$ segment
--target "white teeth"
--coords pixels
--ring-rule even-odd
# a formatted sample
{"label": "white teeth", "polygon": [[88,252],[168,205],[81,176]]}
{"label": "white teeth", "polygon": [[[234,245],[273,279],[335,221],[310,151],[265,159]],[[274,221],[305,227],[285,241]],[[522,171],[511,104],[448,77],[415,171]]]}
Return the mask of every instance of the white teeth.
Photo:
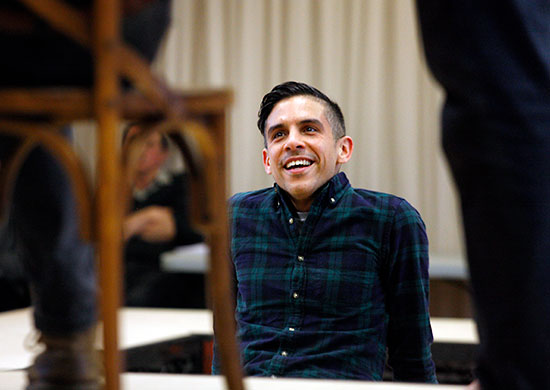
{"label": "white teeth", "polygon": [[287,164],[286,164],[285,168],[288,169],[298,166],[298,167],[303,166],[309,166],[312,164],[311,161],[305,160],[295,160],[293,161],[292,161]]}

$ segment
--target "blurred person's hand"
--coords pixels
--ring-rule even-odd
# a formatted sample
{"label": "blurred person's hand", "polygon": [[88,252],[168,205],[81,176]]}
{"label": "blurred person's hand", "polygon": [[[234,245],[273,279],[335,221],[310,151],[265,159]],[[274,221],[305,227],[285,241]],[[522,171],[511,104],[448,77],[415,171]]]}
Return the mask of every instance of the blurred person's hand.
{"label": "blurred person's hand", "polygon": [[175,237],[176,231],[176,225],[171,208],[158,206],[150,206],[135,212],[127,216],[123,223],[123,236],[125,241],[134,236],[138,236],[145,241],[152,242],[160,242],[169,241]]}

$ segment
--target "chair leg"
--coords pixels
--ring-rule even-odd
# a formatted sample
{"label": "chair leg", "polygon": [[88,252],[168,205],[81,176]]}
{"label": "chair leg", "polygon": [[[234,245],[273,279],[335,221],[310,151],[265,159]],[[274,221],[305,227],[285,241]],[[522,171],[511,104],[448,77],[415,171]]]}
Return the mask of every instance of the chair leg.
{"label": "chair leg", "polygon": [[194,162],[195,166],[201,167],[200,178],[203,182],[203,189],[207,200],[201,199],[204,211],[198,214],[206,219],[200,223],[206,233],[208,243],[210,247],[210,266],[209,289],[213,304],[214,328],[217,342],[220,347],[222,370],[226,378],[228,389],[233,390],[244,390],[239,354],[236,341],[236,328],[234,318],[235,309],[233,300],[231,298],[232,282],[228,260],[229,239],[226,206],[225,163],[224,154],[216,151],[216,145],[224,145],[223,138],[219,139],[212,136],[203,126],[187,125],[180,130],[184,135],[192,138],[198,149],[198,161]]}
{"label": "chair leg", "polygon": [[103,318],[103,336],[106,390],[119,390],[119,375],[121,368],[121,358],[118,348],[118,326],[117,313],[121,300],[122,214],[119,204],[120,164],[117,135],[119,120],[119,108],[116,102],[120,95],[118,88],[119,71],[115,50],[119,43],[119,15],[118,2],[109,0],[95,0],[93,11],[93,53],[95,61],[94,108],[98,126],[98,172],[97,213],[98,218],[97,229],[98,250],[100,261],[101,302]]}
{"label": "chair leg", "polygon": [[[215,319],[214,326],[220,348],[222,369],[227,381],[228,388],[232,390],[243,390],[242,371],[240,363],[240,356],[236,341],[235,307],[232,298],[233,294],[228,293],[234,288],[231,282],[228,251],[229,245],[227,210],[225,162],[221,153],[216,152],[206,170],[209,198],[208,196],[209,208],[212,213],[212,225],[210,238],[211,250],[211,257],[210,262],[211,266],[210,283],[209,287],[214,303],[213,307]],[[217,139],[211,139],[211,143],[224,141]]]}

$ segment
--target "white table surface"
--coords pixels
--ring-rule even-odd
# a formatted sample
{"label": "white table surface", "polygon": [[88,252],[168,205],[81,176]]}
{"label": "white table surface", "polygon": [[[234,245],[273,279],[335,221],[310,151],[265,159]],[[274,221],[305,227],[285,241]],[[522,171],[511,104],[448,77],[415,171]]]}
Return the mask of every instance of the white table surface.
{"label": "white table surface", "polygon": [[[245,378],[245,386],[247,390],[293,390],[297,389],[304,390],[440,390],[465,390],[467,386],[416,384],[384,382],[347,381],[276,378]],[[197,389],[204,390],[225,390],[226,386],[223,377],[216,376],[171,374],[127,374],[121,374],[121,387],[125,390],[177,390],[188,389],[193,390]],[[0,372],[0,390],[22,390],[26,382],[24,371],[15,371],[13,372]]]}
{"label": "white table surface", "polygon": [[[196,334],[213,334],[212,313],[208,310],[158,309],[122,308],[119,312],[119,338],[120,348],[124,349]],[[34,355],[40,350],[25,348],[25,340],[32,341],[32,323],[31,310],[27,308],[8,312],[0,313],[0,371],[25,368],[31,364]],[[432,318],[431,322],[435,342],[464,343],[473,344],[478,342],[477,333],[473,321],[469,319]]]}
{"label": "white table surface", "polygon": [[[122,308],[119,312],[119,342],[121,350],[137,346],[198,334],[213,334],[213,329],[211,312],[207,310],[150,309],[128,308]],[[34,355],[38,353],[41,349],[25,347],[25,344],[32,344],[33,334],[31,309],[27,308],[8,312],[0,313],[0,371],[25,368],[31,364]],[[97,345],[101,348],[101,339]],[[100,336],[102,329],[97,329]]]}
{"label": "white table surface", "polygon": [[463,256],[456,255],[456,256],[434,254],[430,254],[429,267],[429,273],[430,279],[443,279],[460,280],[462,281],[469,280],[469,271],[466,260]]}
{"label": "white table surface", "polygon": [[209,268],[208,262],[210,251],[208,245],[201,243],[177,247],[170,251],[162,253],[160,257],[160,266],[163,271],[168,272],[203,273],[201,274],[208,272]]}
{"label": "white table surface", "polygon": [[444,343],[478,344],[479,340],[477,330],[475,323],[472,319],[439,318],[438,318],[431,318],[431,322],[432,330],[435,342]]}

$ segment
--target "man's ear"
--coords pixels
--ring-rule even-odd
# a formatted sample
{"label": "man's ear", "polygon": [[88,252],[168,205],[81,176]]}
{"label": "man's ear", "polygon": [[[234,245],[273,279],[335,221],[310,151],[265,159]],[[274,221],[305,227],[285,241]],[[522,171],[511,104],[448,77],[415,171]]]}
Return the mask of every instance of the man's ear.
{"label": "man's ear", "polygon": [[271,170],[270,159],[268,154],[267,149],[264,148],[262,152],[263,162],[264,167],[265,171],[268,175],[271,175],[272,171]]}
{"label": "man's ear", "polygon": [[337,141],[338,143],[338,156],[337,163],[340,164],[346,163],[351,158],[353,150],[353,142],[352,138],[348,136],[344,136]]}

